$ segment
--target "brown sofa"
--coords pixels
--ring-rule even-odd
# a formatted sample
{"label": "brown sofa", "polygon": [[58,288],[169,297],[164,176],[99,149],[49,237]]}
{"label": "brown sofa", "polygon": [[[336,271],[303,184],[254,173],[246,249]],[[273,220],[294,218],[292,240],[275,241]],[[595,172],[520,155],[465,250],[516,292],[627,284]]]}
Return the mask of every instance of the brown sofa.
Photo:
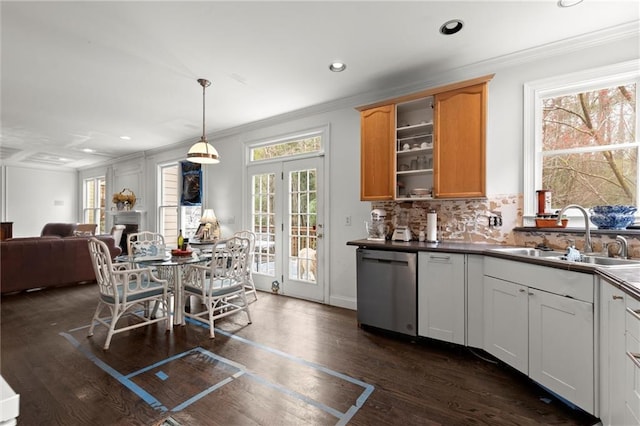
{"label": "brown sofa", "polygon": [[[30,289],[70,284],[84,282],[95,282],[95,276],[88,248],[88,236],[74,236],[75,224],[46,224],[40,237],[16,238],[0,241],[0,293],[6,293]],[[116,246],[113,237],[109,235],[99,235],[95,237],[107,243],[113,258],[121,253],[120,247]]]}

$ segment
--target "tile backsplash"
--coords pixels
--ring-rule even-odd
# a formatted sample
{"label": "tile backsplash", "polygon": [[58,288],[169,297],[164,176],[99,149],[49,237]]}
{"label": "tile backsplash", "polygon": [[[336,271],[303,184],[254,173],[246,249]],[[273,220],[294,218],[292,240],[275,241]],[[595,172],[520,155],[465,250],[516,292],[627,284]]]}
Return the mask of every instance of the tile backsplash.
{"label": "tile backsplash", "polygon": [[[515,236],[515,244],[521,246],[534,247],[540,244],[559,251],[564,251],[568,246],[570,241],[574,243],[576,248],[582,252],[584,249],[584,231],[573,232],[567,231],[548,231],[532,229],[533,230],[514,232]],[[610,233],[604,234],[592,233],[592,248],[595,253],[617,255],[620,249],[615,240],[616,235]],[[628,246],[628,255],[635,259],[640,258],[640,235],[636,236],[625,235]],[[605,244],[609,245],[605,251]]]}
{"label": "tile backsplash", "polygon": [[[438,218],[438,239],[452,242],[510,244],[515,244],[515,238],[512,231],[515,227],[522,226],[522,207],[523,203],[521,195],[499,195],[481,199],[455,200],[435,200],[400,202],[391,201],[379,202],[372,202],[372,208],[384,209],[387,213],[387,223],[390,234],[397,225],[407,225],[412,233],[413,239],[417,239],[420,230],[426,230],[427,214],[430,210],[435,210]],[[502,225],[490,227],[489,222],[491,216],[497,216],[501,218]]]}
{"label": "tile backsplash", "polygon": [[[413,240],[417,240],[420,230],[426,231],[427,213],[433,209],[437,214],[438,240],[450,242],[500,244],[533,247],[541,243],[556,250],[565,250],[569,240],[574,240],[577,248],[581,250],[584,243],[583,230],[540,230],[533,228],[523,228],[523,194],[493,195],[485,199],[411,201],[398,202],[394,201],[372,202],[372,208],[382,209],[387,212],[387,231],[389,238],[397,225],[407,225],[411,231]],[[592,233],[594,251],[601,252],[604,244],[615,241],[615,233]],[[634,258],[640,258],[640,235],[627,235],[629,255]],[[500,216],[502,225],[490,226],[490,217]],[[616,245],[612,244],[612,250],[616,250]],[[513,228],[521,228],[517,232]]]}

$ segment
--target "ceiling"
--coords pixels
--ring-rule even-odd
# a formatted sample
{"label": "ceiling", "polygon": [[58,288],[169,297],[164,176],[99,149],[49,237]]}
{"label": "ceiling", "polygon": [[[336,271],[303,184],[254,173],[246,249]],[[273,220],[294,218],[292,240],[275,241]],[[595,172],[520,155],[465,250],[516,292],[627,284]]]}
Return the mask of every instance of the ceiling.
{"label": "ceiling", "polygon": [[[559,8],[555,0],[519,1],[322,1],[318,2],[220,1],[171,2],[167,1],[70,1],[1,1],[1,112],[0,158],[5,165],[80,168],[139,152],[198,141],[202,131],[202,88],[196,80],[203,77],[213,82],[206,92],[206,132],[211,135],[275,116],[345,98],[426,81],[430,75],[628,23],[638,22],[640,12],[637,0],[589,0],[570,8]],[[465,25],[460,33],[446,37],[438,32],[440,26],[450,19],[461,19]],[[344,61],[348,68],[342,73],[331,73],[327,67],[334,60]]]}

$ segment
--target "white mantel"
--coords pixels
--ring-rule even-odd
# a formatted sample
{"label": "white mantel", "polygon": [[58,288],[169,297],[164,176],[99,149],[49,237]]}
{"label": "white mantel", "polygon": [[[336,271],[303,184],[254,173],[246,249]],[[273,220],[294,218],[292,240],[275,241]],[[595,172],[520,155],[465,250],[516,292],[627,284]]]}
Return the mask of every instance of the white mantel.
{"label": "white mantel", "polygon": [[138,231],[142,231],[146,230],[147,223],[146,218],[146,211],[140,210],[117,210],[115,211],[111,211],[109,212],[113,219],[113,225],[119,224],[128,225],[138,225]]}

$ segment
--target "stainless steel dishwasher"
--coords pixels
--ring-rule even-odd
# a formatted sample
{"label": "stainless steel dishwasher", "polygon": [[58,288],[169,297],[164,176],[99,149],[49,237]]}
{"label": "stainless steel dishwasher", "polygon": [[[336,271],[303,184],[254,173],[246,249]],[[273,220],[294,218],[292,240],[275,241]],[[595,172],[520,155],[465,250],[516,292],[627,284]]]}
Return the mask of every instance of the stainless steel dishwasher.
{"label": "stainless steel dishwasher", "polygon": [[401,252],[375,250],[359,248],[357,252],[357,317],[360,324],[367,325],[404,334],[417,336],[417,254]]}

